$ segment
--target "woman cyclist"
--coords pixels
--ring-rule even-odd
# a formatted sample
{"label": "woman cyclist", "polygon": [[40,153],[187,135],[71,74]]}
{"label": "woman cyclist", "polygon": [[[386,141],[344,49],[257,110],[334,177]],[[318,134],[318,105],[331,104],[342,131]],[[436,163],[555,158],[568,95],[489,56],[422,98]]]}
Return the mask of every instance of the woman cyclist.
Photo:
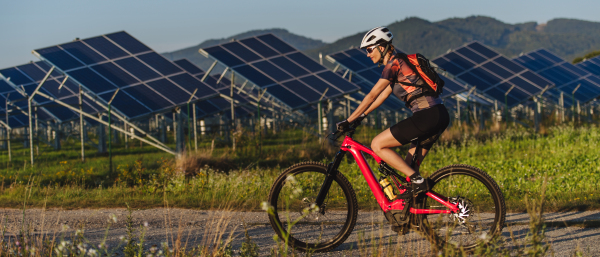
{"label": "woman cyclist", "polygon": [[[371,147],[374,152],[389,165],[403,173],[408,177],[411,184],[413,197],[429,190],[426,180],[419,173],[420,164],[439,136],[447,127],[449,123],[449,114],[442,101],[439,97],[429,94],[424,94],[423,88],[410,85],[418,85],[423,83],[421,78],[405,62],[402,58],[398,58],[392,42],[393,36],[386,27],[377,27],[367,32],[362,40],[360,48],[366,49],[367,55],[374,63],[383,64],[384,68],[381,77],[354,112],[346,120],[336,123],[338,130],[345,130],[353,121],[361,120],[378,107],[393,93],[409,107],[414,114],[410,117],[401,121],[382,132],[372,140]],[[421,141],[422,151],[417,155],[416,171],[411,168],[412,157],[415,153],[416,144],[412,143],[405,162],[392,148],[407,144],[416,140]]]}

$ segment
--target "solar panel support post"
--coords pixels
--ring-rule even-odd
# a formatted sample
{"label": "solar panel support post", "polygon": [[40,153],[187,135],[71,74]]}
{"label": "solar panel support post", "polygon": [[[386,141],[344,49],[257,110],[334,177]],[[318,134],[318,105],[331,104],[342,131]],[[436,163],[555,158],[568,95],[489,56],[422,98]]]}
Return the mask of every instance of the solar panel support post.
{"label": "solar panel support post", "polygon": [[319,137],[319,143],[322,140],[320,136],[321,135],[322,127],[322,103],[320,100],[317,104],[318,121],[317,126],[318,126],[317,130]]}
{"label": "solar panel support post", "polygon": [[49,77],[52,72],[53,72],[54,68],[54,66],[52,66],[40,83],[38,85],[31,95],[27,97],[28,105],[28,110],[29,132],[29,143],[30,149],[31,165],[33,166],[34,162],[33,143],[33,135],[32,116],[31,109],[32,105],[31,105],[33,98],[39,90]]}
{"label": "solar panel support post", "polygon": [[577,122],[581,121],[580,120],[580,114],[581,110],[580,106],[580,102],[581,101],[577,100]]}
{"label": "solar panel support post", "polygon": [[540,102],[539,104],[540,100],[539,97],[535,96],[534,95],[533,100],[535,105],[534,108],[534,129],[537,134],[539,132],[540,124]]}
{"label": "solar panel support post", "polygon": [[194,102],[192,105],[193,125],[194,141],[194,147],[196,154],[198,149],[197,131],[197,121],[196,110],[196,106]]}
{"label": "solar panel support post", "polygon": [[333,71],[335,74],[340,67],[340,64],[339,64],[335,66],[333,70]]}
{"label": "solar panel support post", "polygon": [[[322,121],[323,117],[322,100],[327,92],[329,88],[326,88],[319,99],[318,104],[317,102],[318,122],[318,127],[317,131],[319,136],[319,142],[323,141],[322,140],[321,135],[322,130],[323,132],[323,125]],[[339,68],[339,65],[338,66]]]}
{"label": "solar panel support post", "polygon": [[506,91],[504,95],[505,97],[505,114],[506,116],[505,121],[508,125],[508,113],[509,113],[508,109],[507,96],[510,92],[511,91],[514,89],[515,85],[512,85],[507,91],[507,93]]}
{"label": "solar panel support post", "polygon": [[84,162],[85,160],[84,135],[86,133],[84,128],[84,124],[83,115],[81,115],[82,109],[82,87],[80,84],[79,87],[78,102],[80,114],[79,113],[80,118],[79,121],[80,138],[81,152],[81,161]]}
{"label": "solar panel support post", "polygon": [[[98,143],[97,147],[98,151],[98,153],[106,153],[106,141],[105,136],[106,138],[106,133],[104,127],[105,125],[109,125],[108,124],[100,123],[97,128]],[[102,114],[98,114],[98,119],[102,119]]]}
{"label": "solar panel support post", "polygon": [[342,76],[342,78],[345,78],[346,76],[346,74],[347,76],[350,71],[351,70],[347,69]]}
{"label": "solar panel support post", "polygon": [[[197,92],[198,89],[196,88],[190,97],[187,102],[187,114],[188,132],[188,140],[190,148],[191,148],[191,133],[190,114],[190,103],[193,98]],[[195,107],[194,109],[194,122],[195,122]],[[194,136],[195,134],[195,129],[194,130]],[[194,123],[194,127],[195,127],[195,123]]]}
{"label": "solar panel support post", "polygon": [[564,94],[561,90],[559,102],[560,114],[560,121],[561,123],[564,122]]}
{"label": "solar panel support post", "polygon": [[319,61],[322,66],[323,64],[323,56],[321,52],[319,52]]}
{"label": "solar panel support post", "polygon": [[259,153],[262,153],[262,130],[261,126],[260,107],[260,101],[262,97],[263,97],[267,90],[266,88],[261,92],[260,88],[259,90],[259,94],[257,98],[257,126],[258,126],[257,130],[259,138]]}
{"label": "solar panel support post", "polygon": [[6,103],[5,107],[6,113],[5,111],[6,117],[6,125],[7,131],[6,129],[7,135],[7,141],[8,155],[8,159],[10,163],[12,161],[11,146],[11,141],[10,143],[11,137],[11,128],[9,125],[8,106],[9,102],[8,98],[9,100],[10,93],[9,93],[6,98]]}
{"label": "solar panel support post", "polygon": [[214,61],[206,72],[201,79],[202,82],[206,81],[205,80],[209,75],[218,63],[218,61]]}
{"label": "solar panel support post", "polygon": [[[236,122],[235,117],[234,100],[233,96],[234,97],[235,78],[235,74],[232,69],[231,73],[231,77],[230,94],[230,99],[231,117],[232,129],[235,130]],[[234,150],[235,148],[235,140],[234,142]],[[232,137],[233,139],[233,135],[232,133]]]}
{"label": "solar panel support post", "polygon": [[38,108],[39,107],[35,106],[34,111],[35,129],[35,135],[38,140],[36,140],[36,156],[39,156],[39,138],[38,115]]}
{"label": "solar panel support post", "polygon": [[333,102],[332,100],[328,100],[327,111],[327,117],[328,127],[326,132],[333,131],[335,124],[334,126],[333,117],[334,112],[333,107]]}
{"label": "solar panel support post", "polygon": [[177,107],[174,114],[175,114],[177,126],[176,133],[176,151],[180,156],[185,150],[185,140],[182,113],[181,109],[178,107],[178,109]]}
{"label": "solar panel support post", "polygon": [[[128,150],[128,144],[129,138],[126,134],[125,136],[125,149]],[[126,123],[125,122],[124,127],[123,125],[125,131],[128,131],[128,127]]]}
{"label": "solar panel support post", "polygon": [[578,84],[574,90],[573,90],[571,95],[572,97],[572,109],[571,107],[572,119],[574,123],[575,121],[575,99],[574,95],[576,91],[580,88],[581,84]]}
{"label": "solar panel support post", "polygon": [[466,120],[467,126],[470,122],[469,110],[470,104],[470,96],[476,89],[476,87],[472,87],[468,92],[466,96]]}
{"label": "solar panel support post", "polygon": [[218,85],[226,74],[229,69],[229,67],[226,67],[222,73],[221,74],[219,78],[216,83],[216,85]]}
{"label": "solar panel support post", "polygon": [[120,88],[117,88],[117,89],[110,99],[107,104],[108,108],[108,113],[107,111],[108,117],[108,137],[109,135],[108,142],[109,162],[109,174],[113,173],[112,172],[112,132],[111,113],[111,104],[118,92],[119,92]]}
{"label": "solar panel support post", "polygon": [[176,143],[176,114],[174,110],[172,113],[172,128],[170,128],[174,131],[172,131],[173,135],[173,138]]}
{"label": "solar panel support post", "polygon": [[457,113],[456,117],[458,120],[458,124],[459,128],[462,128],[461,116],[460,99],[457,94],[455,97],[457,105]]}

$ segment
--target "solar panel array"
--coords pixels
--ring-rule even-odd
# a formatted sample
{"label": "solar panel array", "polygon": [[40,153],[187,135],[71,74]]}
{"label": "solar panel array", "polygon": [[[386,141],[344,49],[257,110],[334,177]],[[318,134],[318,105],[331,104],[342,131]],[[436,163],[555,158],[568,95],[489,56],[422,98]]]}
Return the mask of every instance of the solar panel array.
{"label": "solar panel array", "polygon": [[600,96],[600,77],[594,75],[589,72],[566,61],[554,54],[544,49],[540,49],[520,56],[513,60],[517,62],[554,83],[557,89],[565,93],[570,97],[575,88],[580,85],[574,95],[575,99],[582,102],[587,102],[599,96]]}
{"label": "solar panel array", "polygon": [[[0,70],[0,76],[5,79],[12,89],[16,88],[26,93],[26,95],[31,95],[35,89],[41,82],[51,67],[43,61],[39,61]],[[78,90],[78,85],[71,80],[66,80],[61,89],[58,88],[64,80],[65,76],[59,72],[53,71],[42,86],[39,91],[61,101],[73,106],[77,107],[79,102]],[[46,98],[36,94],[33,105],[42,107],[43,115],[38,109],[38,120],[55,120],[60,123],[78,118],[78,114],[63,106],[61,106]],[[83,111],[92,114],[100,112],[101,108],[84,97],[82,107]],[[14,104],[27,111],[27,101],[19,101]],[[15,91],[15,95],[11,97],[14,102],[15,97],[25,98],[26,96]]]}
{"label": "solar panel array", "polygon": [[[221,112],[225,115],[230,115],[230,112],[224,112],[231,108],[231,104],[230,101],[224,98],[213,98],[196,103],[197,109],[197,117],[201,118]],[[244,94],[238,93],[239,89],[234,89],[234,94],[233,98],[237,101],[235,108],[236,115],[241,116],[247,115],[254,112],[254,109],[250,107],[250,102],[256,102]],[[221,94],[228,96],[230,95],[230,80],[224,77],[217,84],[220,74],[214,74],[216,75],[206,77],[205,82],[217,90]],[[186,59],[182,59],[173,61],[178,65],[197,78],[200,79],[205,75],[205,71],[200,68]],[[261,100],[262,105],[268,104],[263,100]]]}
{"label": "solar panel array", "polygon": [[300,108],[318,101],[328,87],[326,97],[333,98],[358,91],[358,86],[342,78],[275,36],[271,34],[259,35],[203,49],[200,51],[222,63],[260,88],[267,88],[267,93],[275,97],[280,101],[293,109]]}
{"label": "solar panel array", "polygon": [[[7,123],[6,116],[8,111],[9,118],[8,119],[8,125],[12,128],[17,128],[25,126],[28,126],[28,120],[26,115],[21,111],[27,112],[27,102],[23,101],[15,102],[7,106],[7,101],[15,101],[23,98],[23,96],[18,92],[4,80],[0,80],[0,119],[3,123]],[[40,112],[41,116],[49,116],[44,112]],[[22,109],[20,110],[12,105],[16,105]]]}
{"label": "solar panel array", "polygon": [[[328,59],[330,58],[352,72],[360,77],[363,81],[355,83],[361,87],[362,92],[367,93],[370,91],[373,86],[380,78],[383,70],[383,66],[379,67],[376,63],[375,65],[370,58],[366,56],[366,52],[356,48],[352,48],[347,50],[342,51],[328,55]],[[444,91],[441,96],[443,98],[447,97],[466,91],[467,89],[466,85],[453,79],[447,77],[440,74],[440,75],[445,82]]]}
{"label": "solar panel array", "polygon": [[433,60],[433,62],[461,80],[477,88],[478,92],[482,92],[499,101],[504,102],[505,93],[513,86],[515,87],[509,92],[507,99],[508,106],[513,106],[528,99],[533,95],[540,93],[544,88],[552,83],[544,78],[478,42],[472,42],[449,52]]}
{"label": "solar panel array", "polygon": [[177,65],[157,53],[124,31],[118,32],[35,50],[34,53],[72,78],[78,83],[107,103],[116,90],[120,89],[112,104],[114,108],[130,119],[142,117],[154,113],[168,111],[175,107],[186,103],[195,89],[199,89],[192,101],[207,99],[219,95],[216,90],[194,77]]}
{"label": "solar panel array", "polygon": [[600,76],[600,56],[598,56],[581,62],[576,64],[577,67],[584,69],[591,73],[595,75]]}

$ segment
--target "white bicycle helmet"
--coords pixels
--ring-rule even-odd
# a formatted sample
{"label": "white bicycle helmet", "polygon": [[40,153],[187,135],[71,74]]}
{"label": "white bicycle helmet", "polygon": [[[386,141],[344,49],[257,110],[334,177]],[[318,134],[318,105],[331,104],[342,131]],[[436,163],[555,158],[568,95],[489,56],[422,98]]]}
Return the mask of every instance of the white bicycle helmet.
{"label": "white bicycle helmet", "polygon": [[361,43],[360,48],[363,49],[373,45],[378,44],[384,43],[389,44],[392,42],[393,36],[389,29],[385,27],[377,27],[367,32],[363,38]]}
{"label": "white bicycle helmet", "polygon": [[366,33],[362,40],[360,47],[362,49],[375,45],[380,44],[385,46],[383,53],[377,46],[376,48],[379,52],[381,57],[378,62],[378,67],[383,64],[384,57],[388,53],[393,37],[392,33],[390,32],[388,28],[384,27],[376,27]]}

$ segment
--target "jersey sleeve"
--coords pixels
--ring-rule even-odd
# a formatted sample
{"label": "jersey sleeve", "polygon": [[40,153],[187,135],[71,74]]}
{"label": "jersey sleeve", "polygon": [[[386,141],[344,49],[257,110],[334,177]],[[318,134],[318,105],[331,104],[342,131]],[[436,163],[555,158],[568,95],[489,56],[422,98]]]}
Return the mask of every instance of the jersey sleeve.
{"label": "jersey sleeve", "polygon": [[381,78],[384,79],[391,81],[393,81],[397,79],[398,73],[400,67],[398,61],[395,59],[394,59],[388,63],[384,68],[382,72]]}

